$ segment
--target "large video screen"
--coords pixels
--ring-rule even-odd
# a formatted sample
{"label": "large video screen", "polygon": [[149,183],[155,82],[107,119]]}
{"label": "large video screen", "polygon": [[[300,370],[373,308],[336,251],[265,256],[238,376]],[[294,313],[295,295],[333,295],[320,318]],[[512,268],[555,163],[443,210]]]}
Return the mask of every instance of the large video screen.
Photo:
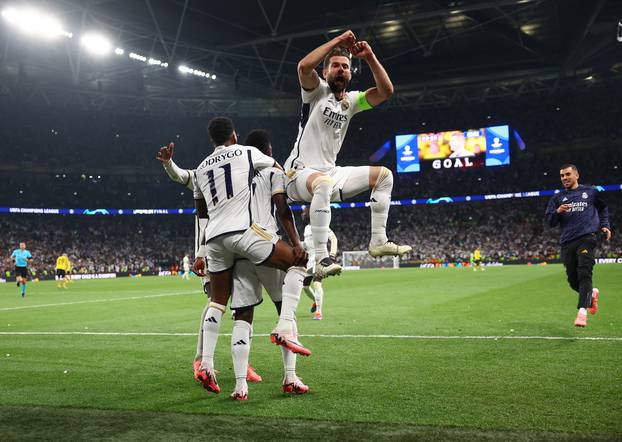
{"label": "large video screen", "polygon": [[502,125],[463,131],[457,130],[440,132],[416,134],[396,135],[395,140],[398,173],[413,172],[419,172],[423,170],[437,169],[467,168],[489,166],[500,166],[510,164],[509,130],[508,125]]}

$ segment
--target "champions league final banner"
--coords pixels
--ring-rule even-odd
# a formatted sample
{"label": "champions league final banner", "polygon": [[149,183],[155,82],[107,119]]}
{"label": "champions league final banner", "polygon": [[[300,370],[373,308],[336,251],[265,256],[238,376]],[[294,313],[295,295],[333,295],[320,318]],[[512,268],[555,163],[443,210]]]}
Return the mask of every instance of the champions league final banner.
{"label": "champions league final banner", "polygon": [[509,127],[505,125],[463,131],[449,131],[432,133],[395,135],[395,142],[398,173],[417,172],[428,169],[447,169],[510,165]]}
{"label": "champions league final banner", "polygon": [[[195,213],[195,209],[186,208],[170,209],[106,209],[102,208],[94,209],[50,208],[28,208],[0,207],[0,214],[58,215],[84,215],[89,216],[110,215],[114,216],[119,215],[190,215]],[[561,191],[560,189],[548,189],[523,192],[496,194],[451,196],[432,198],[417,198],[390,201],[391,206],[405,206],[426,204],[428,205],[435,204],[466,203],[479,201],[498,200],[539,197],[549,197]],[[336,202],[331,204],[331,208],[336,209],[361,208],[369,206],[369,202]],[[622,184],[596,185],[598,192],[622,191]],[[290,206],[294,210],[302,210],[306,205],[295,204]]]}

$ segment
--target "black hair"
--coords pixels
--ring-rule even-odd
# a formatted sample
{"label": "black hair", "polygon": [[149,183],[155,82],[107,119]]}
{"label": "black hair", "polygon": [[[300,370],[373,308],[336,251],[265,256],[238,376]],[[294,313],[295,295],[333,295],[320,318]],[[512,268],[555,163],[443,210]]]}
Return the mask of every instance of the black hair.
{"label": "black hair", "polygon": [[578,173],[578,169],[574,164],[566,163],[560,166],[560,170],[568,168],[571,168]]}
{"label": "black hair", "polygon": [[256,147],[258,149],[263,153],[267,155],[270,144],[270,136],[267,130],[261,129],[253,129],[247,136],[245,140],[244,145]]}
{"label": "black hair", "polygon": [[208,132],[213,144],[217,146],[223,145],[225,142],[231,138],[235,130],[234,125],[232,120],[226,117],[215,117],[209,121],[208,126]]}

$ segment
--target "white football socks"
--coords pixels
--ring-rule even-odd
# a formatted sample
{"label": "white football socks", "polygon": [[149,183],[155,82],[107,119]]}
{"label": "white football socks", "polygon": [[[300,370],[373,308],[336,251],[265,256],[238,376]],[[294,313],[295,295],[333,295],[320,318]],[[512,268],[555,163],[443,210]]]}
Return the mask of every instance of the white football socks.
{"label": "white football socks", "polygon": [[[296,369],[297,355],[284,347],[281,347],[283,358],[284,369],[285,373],[284,380],[285,383],[293,382],[297,378],[296,373]],[[293,325],[293,332],[295,337],[297,337],[298,331],[296,322],[294,320]]]}
{"label": "white football socks", "polygon": [[322,313],[323,294],[323,290],[322,283],[319,281],[313,281],[312,286],[313,284],[313,290],[315,297],[314,296],[314,301],[316,305],[316,312]]}
{"label": "white football socks", "polygon": [[290,267],[285,276],[282,291],[282,301],[280,317],[277,325],[277,329],[287,332],[292,332],[295,322],[295,315],[300,297],[300,293],[302,289],[304,279],[306,275],[306,271],[300,267]]}
{"label": "white football socks", "polygon": [[201,318],[198,335],[196,352],[195,356],[195,360],[199,360],[202,358],[203,344],[203,326],[205,319],[206,314],[209,307],[209,301],[208,303],[205,307],[202,313]]}
{"label": "white football socks", "polygon": [[284,347],[280,347],[282,352],[285,375],[284,378],[286,383],[292,381],[296,376],[296,354],[292,352]]}
{"label": "white football socks", "polygon": [[310,206],[310,221],[315,253],[316,263],[329,256],[328,255],[327,243],[328,241],[328,234],[331,218],[330,196],[332,191],[333,183],[331,179],[327,177],[321,177],[316,179],[317,184],[315,184],[312,198]]}
{"label": "white football socks", "polygon": [[218,339],[220,322],[226,307],[216,303],[210,302],[203,324],[203,341],[202,364],[202,368],[214,369],[214,365],[213,361],[216,344]]}
{"label": "white football socks", "polygon": [[234,371],[236,382],[236,391],[248,391],[248,387],[246,378],[251,344],[252,329],[252,325],[245,321],[239,320],[235,320],[233,326],[231,342],[231,349]]}
{"label": "white football socks", "polygon": [[371,245],[378,245],[386,243],[388,240],[386,233],[386,227],[390,203],[393,184],[393,173],[388,169],[383,167],[381,171],[376,184],[371,193],[370,207],[371,209]]}

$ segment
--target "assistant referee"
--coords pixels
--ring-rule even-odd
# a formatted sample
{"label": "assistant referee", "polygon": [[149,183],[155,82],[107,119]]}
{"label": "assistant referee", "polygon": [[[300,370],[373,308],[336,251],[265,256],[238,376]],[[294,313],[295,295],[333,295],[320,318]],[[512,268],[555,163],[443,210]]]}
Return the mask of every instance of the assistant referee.
{"label": "assistant referee", "polygon": [[597,313],[599,292],[592,284],[592,272],[595,261],[595,250],[600,231],[608,242],[611,236],[607,205],[602,199],[598,190],[594,187],[578,184],[579,174],[577,167],[572,164],[565,164],[560,167],[560,177],[564,190],[554,195],[549,202],[545,213],[546,221],[550,227],[561,226],[561,254],[569,284],[579,295],[578,312],[574,325],[578,327],[585,327],[587,323],[587,312],[593,315]]}

